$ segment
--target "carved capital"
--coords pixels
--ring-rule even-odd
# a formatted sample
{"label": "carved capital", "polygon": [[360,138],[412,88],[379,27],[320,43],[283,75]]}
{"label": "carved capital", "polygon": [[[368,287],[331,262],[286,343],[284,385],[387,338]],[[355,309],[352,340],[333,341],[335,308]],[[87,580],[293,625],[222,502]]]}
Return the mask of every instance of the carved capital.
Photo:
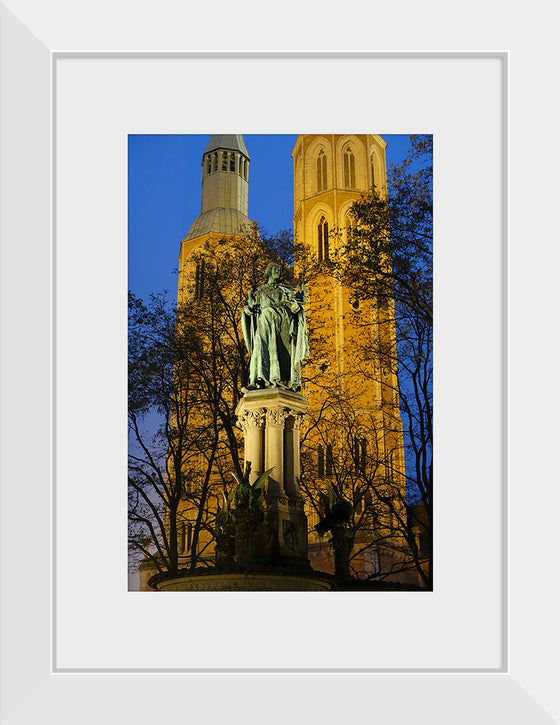
{"label": "carved capital", "polygon": [[293,413],[293,430],[295,430],[299,431],[301,428],[302,423],[304,419],[304,417],[303,413]]}
{"label": "carved capital", "polygon": [[237,417],[237,426],[242,429],[245,434],[249,428],[259,427],[262,428],[265,424],[265,413],[264,409],[258,409],[254,410],[245,410]]}
{"label": "carved capital", "polygon": [[266,411],[266,421],[267,425],[272,425],[282,427],[284,427],[286,420],[290,414],[289,410],[277,408],[273,408]]}

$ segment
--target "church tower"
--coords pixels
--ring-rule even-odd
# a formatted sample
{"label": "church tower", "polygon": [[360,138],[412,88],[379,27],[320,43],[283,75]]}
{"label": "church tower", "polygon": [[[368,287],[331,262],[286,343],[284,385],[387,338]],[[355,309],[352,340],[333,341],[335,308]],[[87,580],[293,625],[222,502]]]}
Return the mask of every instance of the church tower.
{"label": "church tower", "polygon": [[[177,309],[192,309],[198,305],[203,309],[213,250],[225,238],[233,248],[235,240],[252,232],[254,226],[248,216],[248,190],[250,158],[242,135],[211,135],[202,157],[201,209],[181,243],[178,261],[179,267]],[[176,522],[179,560],[179,566],[184,568],[189,562],[192,551],[204,552],[203,557],[213,560],[213,542],[207,531],[201,530],[198,535],[194,535],[198,509],[193,503],[196,497],[196,486],[200,484],[200,463],[198,469],[190,476],[188,484],[188,495],[180,504]],[[191,410],[189,420],[190,429],[206,425],[204,413],[198,407],[195,412]],[[147,564],[140,569],[141,589],[148,590],[147,582],[154,573],[153,567]],[[221,492],[221,480],[213,468],[212,484]],[[210,515],[215,515],[216,496],[212,496],[213,509]],[[224,454],[221,446],[215,460]],[[166,526],[169,527],[169,517],[166,512]]]}
{"label": "church tower", "polygon": [[186,301],[194,279],[194,295],[202,285],[203,275],[203,264],[194,262],[191,258],[194,252],[200,249],[208,240],[240,235],[249,233],[252,223],[248,216],[248,190],[250,158],[244,142],[243,135],[212,135],[203,154],[202,165],[201,211],[182,240],[179,261],[179,286],[178,305]]}
{"label": "church tower", "polygon": [[[405,499],[403,436],[399,408],[393,304],[382,305],[359,299],[330,272],[329,262],[342,254],[346,235],[353,222],[349,209],[362,193],[374,189],[386,195],[385,141],[379,135],[357,135],[298,135],[292,155],[294,160],[294,225],[296,246],[302,245],[317,272],[311,277],[304,276],[308,294],[307,314],[310,355],[301,375],[305,378],[302,393],[309,403],[306,422],[302,424],[301,447],[302,478],[312,485],[301,492],[309,498],[305,510],[309,524],[309,561],[316,571],[334,573],[333,551],[327,536],[320,538],[313,528],[322,519],[315,493],[336,480],[352,505],[356,526],[352,563],[353,573],[363,578],[386,569],[398,547],[390,534],[394,505],[392,511],[382,510],[361,483],[358,468],[368,461],[374,461],[376,486],[380,477],[400,489],[402,503]],[[236,239],[248,235],[258,238],[256,227],[248,217],[249,156],[242,135],[212,135],[202,156],[201,211],[182,240],[179,258],[178,307],[204,308],[204,288],[209,278],[210,259],[203,253],[226,238],[225,247],[235,249]],[[214,541],[207,531],[195,536],[198,511],[212,517],[221,498],[214,494],[205,508],[195,506],[196,496],[181,503],[178,533],[180,566],[186,566],[193,551],[213,561]],[[221,496],[222,484],[214,462],[210,482]],[[150,573],[148,565],[140,572],[144,590]],[[230,470],[231,462],[224,446],[224,464],[220,470]],[[365,339],[371,341],[369,357],[362,354]],[[374,354],[389,349],[389,356]]]}
{"label": "church tower", "polygon": [[[336,135],[305,134],[298,136],[292,154],[294,161],[294,220],[295,240],[317,271],[308,286],[311,361],[306,370],[306,382],[303,392],[309,402],[310,429],[307,435],[307,461],[312,479],[323,489],[330,482],[336,483],[351,502],[364,532],[371,538],[372,531],[386,537],[391,527],[391,512],[379,510],[367,489],[348,473],[370,461],[370,478],[387,477],[399,491],[398,500],[405,501],[404,456],[402,426],[399,410],[393,304],[381,306],[372,301],[360,300],[329,271],[329,262],[342,261],[347,232],[354,223],[349,210],[363,193],[374,191],[385,197],[387,193],[385,143],[381,136],[368,134]],[[355,570],[362,576],[374,573],[383,555],[378,547],[366,547],[363,556],[354,558]],[[327,536],[321,539],[310,530],[310,561],[315,568],[326,570],[328,554]],[[308,510],[311,527],[319,520],[318,511]],[[365,520],[368,509],[371,513],[368,526]],[[357,535],[355,549],[361,545]]]}
{"label": "church tower", "polygon": [[[319,266],[324,265],[326,273],[329,262],[339,259],[348,229],[353,223],[350,210],[354,202],[374,187],[381,195],[387,195],[386,182],[385,141],[378,135],[299,135],[292,155],[294,159],[294,227],[296,243],[303,244],[311,257]],[[317,277],[311,299],[311,314],[321,321],[321,337],[329,343],[324,346],[327,356],[322,365],[331,385],[338,381],[339,385],[348,386],[355,346],[354,334],[364,314],[376,316],[377,309],[364,310],[362,303],[351,295],[337,279],[325,273]],[[381,390],[375,386],[364,394],[363,405],[379,403]]]}

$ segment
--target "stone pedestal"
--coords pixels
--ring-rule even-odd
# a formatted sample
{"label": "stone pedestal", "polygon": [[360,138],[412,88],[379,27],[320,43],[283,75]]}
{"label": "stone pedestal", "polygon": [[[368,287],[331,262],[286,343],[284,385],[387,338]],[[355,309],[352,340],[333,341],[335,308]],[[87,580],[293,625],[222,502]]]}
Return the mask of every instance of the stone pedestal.
{"label": "stone pedestal", "polygon": [[300,463],[299,459],[301,422],[309,404],[302,395],[288,390],[274,388],[247,392],[241,400],[236,410],[239,427],[244,431],[245,447],[245,463],[250,461],[252,465],[250,483],[254,482],[260,474],[269,469],[273,470],[267,481],[265,492],[266,510],[266,544],[259,553],[259,559],[262,563],[307,565],[307,522],[299,489]]}
{"label": "stone pedestal", "polygon": [[335,588],[334,580],[325,576],[289,574],[270,572],[250,572],[213,574],[209,572],[204,574],[179,576],[156,583],[153,587],[159,591],[329,591]]}

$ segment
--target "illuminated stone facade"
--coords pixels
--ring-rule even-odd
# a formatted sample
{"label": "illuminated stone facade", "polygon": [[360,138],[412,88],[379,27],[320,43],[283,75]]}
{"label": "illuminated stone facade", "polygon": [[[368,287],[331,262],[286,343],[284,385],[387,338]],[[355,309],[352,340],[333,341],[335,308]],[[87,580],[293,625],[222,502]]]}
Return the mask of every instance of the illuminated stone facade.
{"label": "illuminated stone facade", "polygon": [[[348,229],[355,223],[350,214],[351,205],[363,194],[374,189],[384,197],[387,193],[385,142],[380,135],[298,135],[292,154],[294,162],[294,220],[295,240],[316,264],[318,272],[308,284],[308,323],[310,327],[310,362],[304,375],[309,380],[302,390],[309,403],[309,408],[303,454],[307,467],[306,478],[311,489],[315,485],[324,488],[329,482],[337,484],[355,507],[355,516],[361,519],[353,554],[353,571],[361,577],[375,573],[381,564],[386,567],[389,559],[398,558],[399,542],[388,534],[396,528],[389,511],[376,504],[375,498],[352,472],[367,458],[370,476],[374,465],[376,480],[389,479],[402,493],[394,499],[394,506],[403,509],[398,499],[405,500],[404,457],[402,427],[399,409],[393,304],[381,308],[373,302],[359,300],[333,275],[328,273],[329,263],[342,263]],[[310,523],[309,553],[312,566],[322,571],[333,572],[332,548],[312,528],[320,520],[316,506],[308,505],[307,512]],[[383,539],[386,545],[367,546],[374,539]],[[376,351],[389,351],[383,361]]]}
{"label": "illuminated stone facade", "polygon": [[[352,223],[349,211],[354,201],[373,188],[386,195],[385,143],[380,135],[299,135],[294,148],[294,227],[296,243],[302,244],[318,265],[319,272],[308,284],[307,316],[311,330],[309,359],[302,373],[305,381],[302,393],[310,406],[301,428],[302,478],[313,502],[305,505],[309,529],[308,556],[313,569],[333,574],[334,561],[328,535],[321,539],[313,529],[320,519],[314,489],[323,488],[337,477],[337,467],[355,468],[359,456],[378,459],[380,476],[390,478],[405,493],[402,427],[398,404],[396,364],[364,359],[360,351],[365,337],[370,336],[378,347],[388,346],[394,351],[394,311],[391,304],[383,309],[371,302],[359,301],[334,277],[319,270],[341,254],[347,227]],[[212,239],[235,238],[250,232],[253,226],[248,217],[249,156],[242,135],[212,136],[203,156],[201,212],[182,241],[179,259],[178,306],[197,296],[204,280],[204,261],[197,253]],[[362,578],[373,574],[383,565],[398,560],[398,542],[389,537],[391,513],[381,510],[366,493],[356,497],[350,474],[350,485],[345,494],[355,505],[355,515],[363,522],[355,541],[352,572]],[[186,567],[191,553],[191,524],[185,523],[180,533],[181,560]],[[353,410],[349,431],[339,414],[347,404]],[[244,444],[250,448],[253,438],[262,432],[257,420]],[[146,590],[150,569],[141,569],[141,589]],[[299,482],[287,478],[294,490],[290,495],[299,496]],[[325,400],[331,398],[332,405],[325,407]]]}

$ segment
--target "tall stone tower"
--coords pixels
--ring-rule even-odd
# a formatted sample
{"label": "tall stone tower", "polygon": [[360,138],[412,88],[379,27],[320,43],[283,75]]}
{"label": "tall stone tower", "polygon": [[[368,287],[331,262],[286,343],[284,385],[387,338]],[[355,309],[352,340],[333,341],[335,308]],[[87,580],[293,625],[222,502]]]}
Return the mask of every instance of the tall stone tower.
{"label": "tall stone tower", "polygon": [[204,272],[203,265],[199,259],[198,264],[192,260],[193,252],[199,249],[211,238],[220,238],[245,234],[249,232],[252,224],[248,216],[248,188],[250,159],[242,135],[212,135],[203,154],[202,165],[201,211],[182,240],[179,259],[179,285],[178,304],[185,303],[194,279],[194,294],[201,288]]}
{"label": "tall stone tower", "polygon": [[[352,223],[349,211],[354,201],[373,188],[386,195],[385,141],[378,135],[299,135],[294,148],[294,225],[296,242],[304,245],[319,271],[309,282],[307,313],[310,334],[310,356],[303,375],[307,380],[302,391],[309,404],[307,422],[301,426],[302,464],[308,475],[301,477],[320,490],[336,478],[353,504],[357,528],[352,561],[353,572],[361,577],[376,573],[383,557],[383,570],[399,545],[389,535],[392,514],[382,509],[359,484],[356,468],[368,459],[375,462],[376,483],[380,477],[399,487],[404,501],[404,461],[395,356],[362,355],[364,338],[371,340],[370,350],[395,349],[394,310],[391,303],[384,308],[371,301],[360,301],[329,273],[328,262],[342,252],[345,232]],[[233,248],[235,239],[257,230],[248,215],[249,156],[242,135],[212,135],[202,156],[201,211],[182,240],[179,259],[178,304],[204,303],[205,261],[204,248],[226,238]],[[309,561],[315,570],[334,573],[333,552],[327,537],[320,538],[313,529],[322,516],[312,491],[298,489],[309,501],[304,508],[309,524]],[[178,532],[180,565],[186,566],[194,549],[212,559],[215,544],[207,532],[194,544],[191,538],[197,511],[186,502]],[[289,504],[276,523],[293,541],[294,516]],[[287,469],[286,480],[297,486],[289,460],[283,456],[274,464],[275,470]],[[146,589],[151,572],[147,565],[141,573],[141,588]],[[295,446],[294,423],[289,421],[287,441]],[[278,432],[270,426],[269,437]],[[267,392],[256,391],[255,398]]]}
{"label": "tall stone tower", "polygon": [[[253,225],[248,216],[248,187],[250,158],[242,135],[212,135],[203,153],[202,162],[201,209],[181,243],[178,261],[179,269],[177,303],[178,309],[191,305],[194,301],[203,302],[205,280],[208,276],[205,255],[206,246],[227,238],[233,240],[250,232]],[[193,547],[193,533],[197,511],[184,502],[181,506],[181,514],[177,532],[180,566],[185,566],[189,560]],[[149,590],[147,582],[155,569],[147,563],[140,568],[140,589]],[[197,551],[208,545],[208,535],[204,534],[198,544]]]}
{"label": "tall stone tower", "polygon": [[[334,276],[328,273],[328,262],[341,259],[348,229],[354,224],[349,209],[362,193],[375,189],[380,195],[387,195],[385,142],[378,134],[332,135],[307,134],[298,136],[292,154],[294,161],[294,226],[296,243],[301,244],[317,265],[318,273],[309,284],[308,320],[312,331],[310,340],[311,360],[306,376],[308,380],[303,391],[309,402],[309,417],[315,423],[305,437],[305,454],[310,475],[321,488],[334,480],[352,502],[363,533],[363,541],[357,536],[353,563],[355,572],[361,575],[374,574],[385,554],[380,546],[366,546],[377,536],[386,539],[392,527],[390,512],[377,506],[371,492],[350,474],[368,461],[370,478],[391,480],[402,494],[397,498],[405,499],[404,458],[402,427],[399,410],[393,304],[380,307],[372,301],[361,301]],[[310,561],[315,568],[326,570],[330,569],[328,544],[310,530]],[[319,510],[308,509],[311,528],[319,519]]]}

